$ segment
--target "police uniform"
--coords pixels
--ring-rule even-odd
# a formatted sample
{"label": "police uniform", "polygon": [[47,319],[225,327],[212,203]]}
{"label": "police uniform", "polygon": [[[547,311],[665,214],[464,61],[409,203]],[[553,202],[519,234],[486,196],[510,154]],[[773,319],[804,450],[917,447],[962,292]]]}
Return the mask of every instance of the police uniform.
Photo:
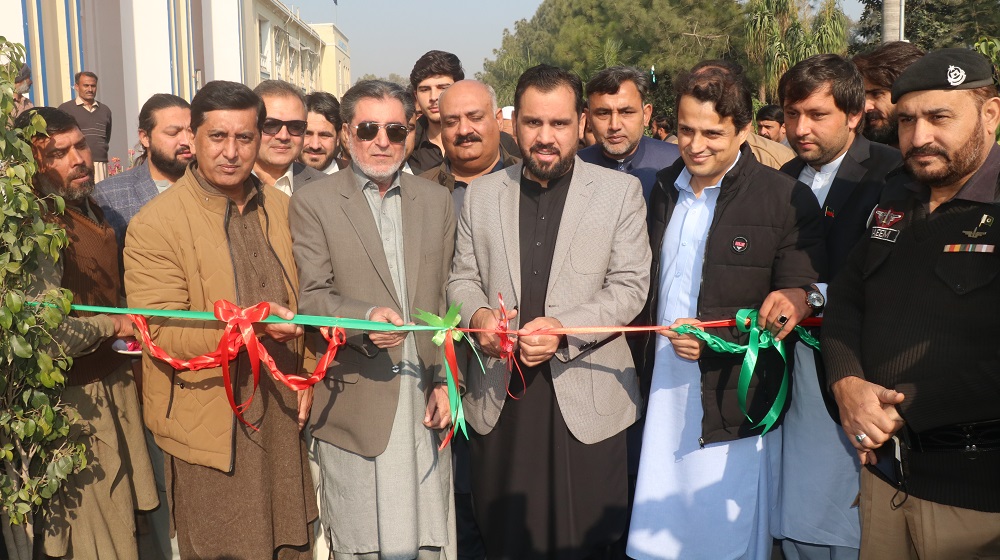
{"label": "police uniform", "polygon": [[[888,443],[878,450],[879,463],[863,469],[861,482],[862,558],[966,558],[1000,555],[1000,352],[1000,168],[1000,147],[993,144],[984,162],[952,199],[930,211],[930,189],[901,168],[891,176],[878,206],[872,211],[870,235],[852,254],[847,264],[830,287],[830,301],[824,318],[823,345],[829,384],[853,375],[904,394],[906,399],[896,407],[906,424],[896,435],[899,445]],[[893,87],[893,102],[909,92],[936,89],[969,89],[992,83],[992,67],[984,57],[966,49],[946,49],[929,54],[906,70]]]}

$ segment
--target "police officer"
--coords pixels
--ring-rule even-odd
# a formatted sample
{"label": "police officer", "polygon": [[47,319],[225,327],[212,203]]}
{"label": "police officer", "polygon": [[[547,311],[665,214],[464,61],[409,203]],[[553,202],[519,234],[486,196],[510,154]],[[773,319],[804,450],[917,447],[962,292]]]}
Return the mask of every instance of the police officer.
{"label": "police officer", "polygon": [[871,218],[871,230],[830,287],[823,332],[824,359],[843,425],[862,461],[860,507],[862,522],[861,558],[968,558],[1000,555],[1000,357],[997,350],[1000,337],[1000,250],[1000,210],[997,179],[1000,174],[1000,149],[994,141],[1000,117],[1000,101],[992,76],[992,63],[968,49],[944,49],[930,53],[907,68],[892,86],[892,101],[898,105],[900,146],[905,165],[891,177]]}

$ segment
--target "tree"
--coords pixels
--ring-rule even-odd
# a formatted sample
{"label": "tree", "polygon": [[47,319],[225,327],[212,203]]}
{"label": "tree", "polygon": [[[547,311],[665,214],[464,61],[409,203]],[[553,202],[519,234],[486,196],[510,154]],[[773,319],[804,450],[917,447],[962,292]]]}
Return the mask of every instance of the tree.
{"label": "tree", "polygon": [[[905,0],[904,38],[922,48],[928,50],[950,47],[970,47],[983,36],[1000,36],[1000,10],[996,0]],[[864,9],[855,31],[855,36],[850,49],[854,53],[869,50],[882,42],[883,0],[861,0]]]}
{"label": "tree", "polygon": [[12,128],[13,82],[24,58],[24,47],[0,37],[0,176],[0,200],[3,210],[3,220],[0,232],[4,250],[0,257],[0,455],[4,463],[0,476],[0,522],[9,558],[26,560],[32,558],[37,515],[69,475],[86,467],[83,445],[75,443],[70,435],[73,413],[61,400],[65,372],[73,361],[53,344],[52,335],[69,311],[71,295],[67,290],[52,290],[33,302],[27,291],[40,258],[57,259],[67,240],[64,230],[44,219],[48,205],[54,205],[61,213],[64,202],[58,197],[37,198],[31,188],[32,177],[36,171],[30,145],[24,140],[45,129],[45,122],[38,115],[23,132]]}
{"label": "tree", "polygon": [[811,56],[822,53],[845,54],[847,49],[847,18],[841,9],[837,0],[825,0],[814,14],[803,0],[750,0],[747,6],[745,19],[746,53],[750,63],[749,74],[759,85],[758,99],[763,102],[776,99],[779,79],[790,67]]}
{"label": "tree", "polygon": [[[586,80],[598,71],[616,63],[630,64],[643,69],[655,66],[660,84],[656,91],[667,92],[670,80],[660,76],[672,76],[689,68],[702,59],[726,56],[742,59],[741,4],[736,0],[718,0],[711,2],[692,2],[688,0],[619,0],[613,3],[602,0],[543,0],[532,19],[515,22],[514,30],[504,30],[500,48],[494,50],[494,58],[484,61],[484,70],[476,77],[493,86],[502,104],[511,104],[517,79],[523,70],[540,63],[548,63],[570,70]],[[671,107],[653,105],[656,112],[666,112]]]}

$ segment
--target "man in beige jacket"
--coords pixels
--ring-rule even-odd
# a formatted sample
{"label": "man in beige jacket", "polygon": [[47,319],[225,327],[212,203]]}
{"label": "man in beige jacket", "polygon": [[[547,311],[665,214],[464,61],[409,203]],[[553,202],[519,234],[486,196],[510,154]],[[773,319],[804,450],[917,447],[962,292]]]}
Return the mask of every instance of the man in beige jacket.
{"label": "man in beige jacket", "polygon": [[[145,421],[165,455],[170,505],[182,558],[310,558],[311,527],[317,515],[304,444],[299,434],[311,404],[311,389],[297,393],[274,381],[265,368],[254,393],[249,357],[242,351],[229,365],[237,403],[253,397],[242,418],[254,428],[237,421],[229,404],[219,368],[196,371],[178,370],[150,356],[148,347],[143,359],[143,396]],[[175,310],[210,311],[219,299],[245,307],[267,301],[273,314],[290,320],[297,303],[297,278],[287,217],[288,197],[251,177],[265,116],[263,102],[244,85],[216,80],[203,87],[190,104],[196,159],[179,181],[144,207],[129,225],[124,252],[126,290],[130,307]],[[150,319],[151,340],[176,359],[187,359],[216,350],[223,330],[222,324],[169,319]],[[304,367],[303,328],[288,324],[257,325],[258,336],[283,373],[299,373]]]}

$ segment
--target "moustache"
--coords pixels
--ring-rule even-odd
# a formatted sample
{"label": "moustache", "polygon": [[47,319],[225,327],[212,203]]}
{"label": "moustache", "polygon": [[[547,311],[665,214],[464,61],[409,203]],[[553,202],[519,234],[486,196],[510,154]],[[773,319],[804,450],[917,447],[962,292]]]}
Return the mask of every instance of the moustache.
{"label": "moustache", "polygon": [[554,152],[558,153],[558,150],[554,144],[546,144],[548,145],[540,144],[536,144],[530,147],[530,153],[535,153],[541,151],[547,151]]}
{"label": "moustache", "polygon": [[919,156],[930,156],[935,155],[943,157],[946,161],[950,161],[950,158],[947,152],[942,149],[931,146],[921,146],[912,148],[906,152],[904,159],[908,159]]}
{"label": "moustache", "polygon": [[175,157],[185,156],[190,157],[192,156],[190,149],[184,149],[178,149],[175,153]]}
{"label": "moustache", "polygon": [[478,134],[474,133],[469,133],[469,134],[457,136],[453,143],[454,143],[455,147],[467,142],[482,142],[482,138]]}
{"label": "moustache", "polygon": [[327,153],[325,149],[319,148],[310,148],[306,147],[308,148],[303,148],[303,153],[305,153],[317,155],[324,155]]}

